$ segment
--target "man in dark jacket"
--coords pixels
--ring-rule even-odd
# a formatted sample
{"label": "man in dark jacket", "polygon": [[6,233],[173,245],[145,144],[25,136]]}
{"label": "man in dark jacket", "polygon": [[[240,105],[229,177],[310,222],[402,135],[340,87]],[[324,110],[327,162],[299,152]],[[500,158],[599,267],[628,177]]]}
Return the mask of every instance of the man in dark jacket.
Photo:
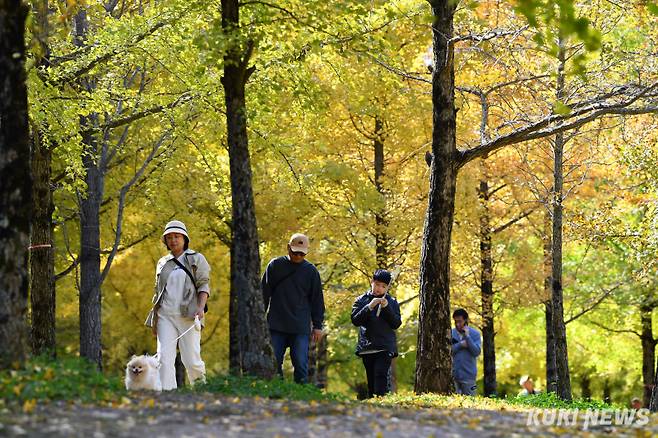
{"label": "man in dark jacket", "polygon": [[351,319],[353,324],[359,327],[359,337],[356,350],[356,354],[362,358],[366,373],[368,384],[368,397],[385,395],[388,391],[388,373],[392,358],[398,355],[395,330],[401,325],[401,319],[399,305],[396,299],[386,293],[391,281],[391,275],[387,270],[377,269],[374,274],[371,283],[371,290],[357,298],[352,306]]}
{"label": "man in dark jacket", "polygon": [[287,245],[288,255],[272,259],[269,263],[262,278],[263,297],[275,356],[277,360],[279,374],[282,375],[282,364],[286,349],[289,347],[294,371],[294,380],[298,383],[306,383],[308,378],[308,356],[309,342],[311,335],[316,343],[321,339],[325,308],[320,276],[316,267],[305,259],[309,249],[309,238],[302,234],[294,234]]}

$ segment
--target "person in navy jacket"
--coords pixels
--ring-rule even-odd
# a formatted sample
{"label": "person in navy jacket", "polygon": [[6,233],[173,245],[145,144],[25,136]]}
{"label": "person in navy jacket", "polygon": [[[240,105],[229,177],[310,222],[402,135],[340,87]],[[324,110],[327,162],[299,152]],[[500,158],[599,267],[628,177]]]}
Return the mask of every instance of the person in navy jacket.
{"label": "person in navy jacket", "polygon": [[359,333],[356,354],[361,357],[365,368],[368,384],[368,397],[385,395],[388,391],[388,373],[392,358],[398,355],[395,330],[401,326],[401,319],[399,305],[395,298],[387,293],[391,280],[391,273],[383,269],[379,269],[374,272],[371,283],[371,289],[357,298],[352,306],[351,319],[353,324],[359,327]]}

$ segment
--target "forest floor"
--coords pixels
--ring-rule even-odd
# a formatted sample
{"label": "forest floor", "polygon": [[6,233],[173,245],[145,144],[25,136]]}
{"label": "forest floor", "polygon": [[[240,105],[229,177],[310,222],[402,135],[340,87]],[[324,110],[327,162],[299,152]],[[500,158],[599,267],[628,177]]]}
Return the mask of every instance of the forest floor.
{"label": "forest floor", "polygon": [[173,392],[154,395],[150,393],[133,394],[113,403],[86,404],[61,401],[35,405],[28,409],[8,406],[0,412],[0,436],[69,437],[99,438],[104,437],[213,437],[288,437],[461,437],[562,436],[597,436],[606,435],[636,437],[658,436],[658,415],[644,416],[645,424],[615,425],[614,415],[612,425],[586,424],[585,412],[578,416],[575,425],[550,425],[550,418],[535,414],[530,410],[487,410],[456,408],[398,407],[356,402],[314,401],[293,401],[255,397],[237,397],[208,393]]}

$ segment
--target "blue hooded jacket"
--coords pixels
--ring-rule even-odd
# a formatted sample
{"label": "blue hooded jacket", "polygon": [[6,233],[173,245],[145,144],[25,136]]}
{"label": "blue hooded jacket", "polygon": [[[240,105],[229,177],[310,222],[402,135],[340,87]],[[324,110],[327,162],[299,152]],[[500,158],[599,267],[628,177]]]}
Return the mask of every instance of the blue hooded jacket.
{"label": "blue hooded jacket", "polygon": [[[453,366],[453,376],[456,381],[475,381],[477,374],[477,357],[481,351],[481,335],[477,330],[469,326],[469,335],[465,336],[459,333],[455,327],[451,331],[452,352]],[[461,344],[462,340],[466,340],[466,347]]]}

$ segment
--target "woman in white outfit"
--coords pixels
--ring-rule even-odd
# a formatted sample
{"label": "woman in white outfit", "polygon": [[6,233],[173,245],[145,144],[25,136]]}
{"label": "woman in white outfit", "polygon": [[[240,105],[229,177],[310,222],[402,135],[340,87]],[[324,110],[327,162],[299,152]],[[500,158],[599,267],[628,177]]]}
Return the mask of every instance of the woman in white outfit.
{"label": "woman in white outfit", "polygon": [[197,380],[205,381],[205,366],[200,353],[200,343],[201,331],[195,328],[188,331],[179,340],[175,339],[195,324],[195,317],[197,316],[203,326],[204,308],[210,293],[209,284],[210,266],[203,255],[188,248],[189,238],[185,225],[179,221],[170,221],[166,226],[162,237],[163,241],[170,253],[159,260],[156,267],[155,292],[153,298],[153,307],[147,318],[146,323],[157,337],[157,352],[161,361],[160,374],[163,390],[176,389],[175,362],[177,345],[180,350],[182,361],[186,369],[189,381],[193,385]]}

